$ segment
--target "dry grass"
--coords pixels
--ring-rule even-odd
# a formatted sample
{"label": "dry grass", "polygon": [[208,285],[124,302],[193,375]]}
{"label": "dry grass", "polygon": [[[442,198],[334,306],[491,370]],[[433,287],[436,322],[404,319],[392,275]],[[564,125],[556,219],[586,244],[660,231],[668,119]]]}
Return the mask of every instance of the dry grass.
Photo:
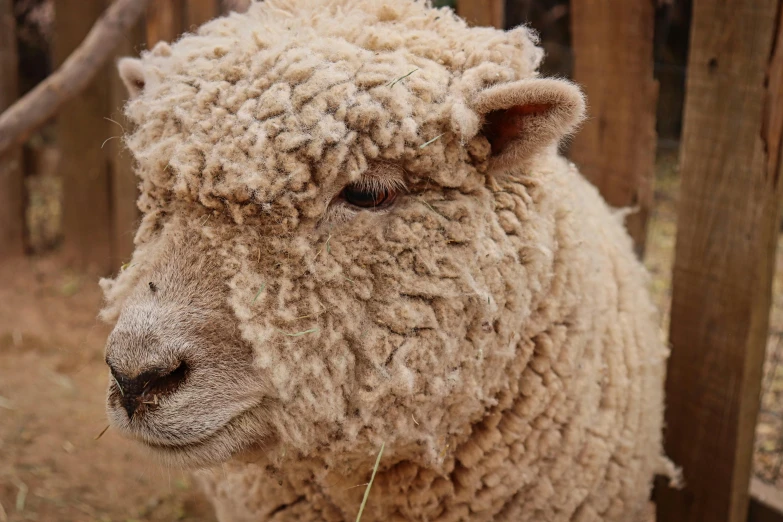
{"label": "dry grass", "polygon": [[393,87],[398,83],[408,77],[412,74],[419,70],[418,68],[412,70],[406,74],[389,82],[387,85],[389,88]]}
{"label": "dry grass", "polygon": [[385,441],[381,447],[376,459],[376,460],[369,483],[368,482],[367,486],[357,517],[356,522],[360,522],[364,509],[366,505],[373,482],[378,469],[382,454],[385,447]]}
{"label": "dry grass", "polygon": [[422,144],[419,148],[422,149],[426,148],[428,146],[436,141],[442,137],[445,133],[443,133],[439,135]]}

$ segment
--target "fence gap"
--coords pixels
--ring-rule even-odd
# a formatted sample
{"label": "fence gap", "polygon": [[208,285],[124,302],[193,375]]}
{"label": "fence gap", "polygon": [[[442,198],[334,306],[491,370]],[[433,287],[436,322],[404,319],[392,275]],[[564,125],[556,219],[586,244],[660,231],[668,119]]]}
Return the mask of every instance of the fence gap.
{"label": "fence gap", "polygon": [[747,516],[753,440],[759,406],[761,372],[768,331],[772,279],[783,186],[781,178],[781,139],[783,135],[783,46],[780,22],[783,0],[703,0],[694,4],[681,157],[681,181],[670,335],[672,351],[666,388],[667,400],[665,441],[667,453],[684,469],[685,490],[679,491],[662,486],[657,490],[658,520],[669,522],[742,522]]}
{"label": "fence gap", "polygon": [[[25,194],[21,147],[14,147],[0,157],[0,259],[24,255],[25,217]],[[0,113],[14,103],[18,95],[18,56],[12,0],[0,0]]]}
{"label": "fence gap", "polygon": [[587,96],[589,118],[575,137],[568,153],[585,177],[595,185],[609,204],[615,207],[632,208],[636,211],[626,218],[626,227],[632,238],[638,255],[643,256],[649,214],[653,205],[653,192],[656,146],[655,124],[658,89],[654,76],[654,2],[618,0],[571,0],[571,25],[574,59],[574,80],[584,88]]}

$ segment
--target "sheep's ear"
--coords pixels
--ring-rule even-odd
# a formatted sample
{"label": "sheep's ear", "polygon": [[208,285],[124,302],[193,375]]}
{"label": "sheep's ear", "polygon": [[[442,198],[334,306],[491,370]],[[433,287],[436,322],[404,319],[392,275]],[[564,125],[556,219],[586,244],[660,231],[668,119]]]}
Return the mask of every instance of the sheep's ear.
{"label": "sheep's ear", "polygon": [[126,87],[130,100],[139,96],[145,87],[145,81],[144,72],[141,60],[136,58],[123,58],[119,60],[117,65],[120,77]]}
{"label": "sheep's ear", "polygon": [[559,142],[563,138],[574,131],[585,117],[585,99],[580,89],[569,81],[550,79],[529,79],[493,86],[479,92],[472,100],[471,108],[483,118],[483,125],[480,131],[491,143],[493,167],[504,167],[524,160]]}

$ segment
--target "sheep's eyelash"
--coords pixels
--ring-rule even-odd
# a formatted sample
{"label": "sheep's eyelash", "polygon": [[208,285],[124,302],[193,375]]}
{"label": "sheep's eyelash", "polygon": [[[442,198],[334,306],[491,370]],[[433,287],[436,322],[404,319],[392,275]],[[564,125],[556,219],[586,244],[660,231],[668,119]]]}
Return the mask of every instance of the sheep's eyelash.
{"label": "sheep's eyelash", "polygon": [[[346,185],[365,191],[396,191],[409,193],[408,187],[404,181],[400,179],[366,175]],[[360,211],[353,208],[338,197],[342,194],[343,187],[328,207],[324,215],[319,221],[318,226],[322,226],[326,224],[333,225],[347,222]],[[384,213],[389,209],[379,209],[375,212]]]}
{"label": "sheep's eyelash", "polygon": [[403,180],[395,178],[385,178],[374,176],[362,176],[360,179],[349,184],[351,186],[356,189],[363,191],[377,193],[386,191],[393,192],[408,192],[407,186]]}

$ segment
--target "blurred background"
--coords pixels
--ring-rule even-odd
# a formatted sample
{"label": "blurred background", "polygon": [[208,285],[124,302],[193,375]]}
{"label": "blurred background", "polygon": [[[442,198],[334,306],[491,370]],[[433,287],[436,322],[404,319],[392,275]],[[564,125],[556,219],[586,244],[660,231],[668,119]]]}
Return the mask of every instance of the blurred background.
{"label": "blurred background", "polygon": [[[96,276],[115,274],[130,258],[138,216],[132,162],[119,137],[128,126],[121,113],[125,94],[111,58],[91,83],[26,140],[0,156],[0,322],[0,522],[28,520],[53,521],[215,520],[208,505],[199,495],[187,475],[162,468],[109,430],[99,437],[106,425],[102,402],[107,378],[102,351],[108,328],[95,319],[101,300]],[[693,15],[691,0],[590,1],[584,0],[435,1],[454,8],[472,23],[509,28],[525,23],[537,30],[546,53],[542,74],[573,79],[586,87],[591,120],[564,149],[613,206],[635,208],[626,224],[652,277],[650,286],[661,313],[661,333],[666,338],[671,328],[672,279],[681,179],[679,171]],[[77,48],[110,0],[0,0],[0,110],[8,107],[50,75]],[[777,491],[783,489],[783,249],[765,258],[775,276],[766,344],[761,382],[761,410],[753,428],[751,496],[781,508]],[[161,40],[170,41],[214,17],[247,8],[247,0],[153,0],[140,20],[122,38],[112,57],[136,55]],[[774,237],[763,245],[773,248],[781,230],[779,216],[757,218],[774,223]]]}

